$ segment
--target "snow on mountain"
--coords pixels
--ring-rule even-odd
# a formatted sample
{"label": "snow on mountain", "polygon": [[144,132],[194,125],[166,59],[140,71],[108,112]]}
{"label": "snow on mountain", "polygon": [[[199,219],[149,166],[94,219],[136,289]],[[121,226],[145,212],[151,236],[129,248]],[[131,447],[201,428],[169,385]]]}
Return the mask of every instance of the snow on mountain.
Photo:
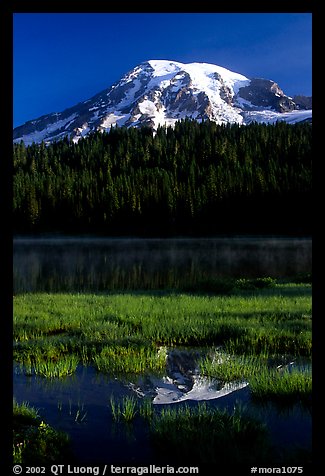
{"label": "snow on mountain", "polygon": [[219,124],[230,123],[248,124],[253,121],[271,123],[281,120],[291,123],[303,120],[312,120],[311,99],[298,96],[297,102],[285,94],[274,81],[257,78],[251,79],[217,65],[205,63],[194,63],[184,64],[179,62],[166,60],[149,60],[137,66],[109,88],[89,99],[59,113],[49,114],[28,122],[14,129],[13,136],[15,142],[24,141],[26,145],[43,141],[49,143],[67,136],[76,142],[92,131],[108,131],[115,126],[137,127],[145,124],[156,130],[159,125],[173,126],[175,122],[186,117],[201,121],[209,119]]}

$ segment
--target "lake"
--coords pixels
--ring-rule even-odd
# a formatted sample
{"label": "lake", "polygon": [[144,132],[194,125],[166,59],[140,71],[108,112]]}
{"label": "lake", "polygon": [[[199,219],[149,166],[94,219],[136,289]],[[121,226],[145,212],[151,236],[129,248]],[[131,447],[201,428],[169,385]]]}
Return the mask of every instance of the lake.
{"label": "lake", "polygon": [[[26,401],[39,410],[40,415],[53,427],[64,431],[70,435],[73,453],[79,464],[117,464],[122,462],[129,465],[156,464],[159,457],[152,444],[144,420],[137,416],[132,425],[115,425],[109,405],[111,396],[121,400],[124,396],[135,396],[141,403],[142,396],[140,390],[145,390],[149,394],[158,388],[168,387],[162,378],[144,382],[141,377],[123,380],[113,379],[106,375],[96,372],[94,368],[79,366],[75,375],[61,380],[50,380],[33,376],[26,377],[15,367],[13,376],[14,394],[19,403]],[[231,413],[235,407],[249,407],[252,414],[265,423],[275,444],[275,451],[280,451],[285,448],[289,451],[298,448],[311,450],[312,423],[310,411],[298,404],[284,410],[271,403],[265,404],[251,404],[249,387],[243,386],[223,396],[218,394],[211,383],[208,393],[212,394],[207,398],[207,385],[202,393],[202,399],[186,399],[186,404],[193,407],[206,400],[210,408],[226,409]],[[166,393],[159,394],[165,397],[162,404],[154,405],[154,412],[159,413],[171,403],[171,399],[167,402]],[[178,400],[173,405],[183,405]]]}
{"label": "lake", "polygon": [[36,238],[16,237],[13,243],[13,282],[14,293],[43,291],[53,292],[64,291],[94,292],[127,289],[163,289],[194,285],[202,280],[221,277],[269,277],[284,278],[302,274],[311,273],[312,257],[312,238],[259,237],[207,238],[196,239],[180,238],[154,239],[124,238],[108,238],[52,237]]}

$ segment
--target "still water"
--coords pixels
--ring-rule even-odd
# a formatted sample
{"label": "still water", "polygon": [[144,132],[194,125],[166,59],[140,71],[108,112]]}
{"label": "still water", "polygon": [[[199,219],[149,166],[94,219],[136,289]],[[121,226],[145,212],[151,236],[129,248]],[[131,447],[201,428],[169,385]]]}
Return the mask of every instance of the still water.
{"label": "still water", "polygon": [[155,289],[178,288],[184,286],[191,286],[205,279],[223,277],[262,277],[269,276],[278,278],[294,276],[298,274],[311,273],[312,245],[310,238],[248,237],[194,239],[180,238],[174,239],[84,238],[72,237],[68,238],[52,237],[34,239],[18,237],[13,242],[13,263],[14,293],[44,291],[56,292],[61,291],[107,291],[117,289]]}
{"label": "still water", "polygon": [[[271,403],[263,405],[252,402],[249,387],[244,384],[234,384],[224,392],[215,381],[206,379],[202,382],[199,376],[186,390],[180,383],[180,374],[163,377],[152,376],[117,379],[98,372],[92,367],[79,366],[74,376],[59,380],[50,380],[34,376],[24,376],[17,365],[14,370],[13,380],[15,397],[19,403],[27,401],[36,408],[48,424],[70,435],[73,454],[77,463],[100,464],[153,464],[157,463],[159,456],[150,438],[148,425],[138,414],[131,424],[116,424],[112,416],[110,401],[112,396],[120,401],[126,396],[135,396],[141,406],[142,399],[153,397],[153,412],[158,413],[171,404],[175,406],[185,404],[194,407],[204,400],[212,408],[225,409],[231,413],[236,408],[248,409],[252,415],[266,425],[274,446],[274,454],[280,454],[283,450],[291,452],[296,449],[311,450],[311,435],[312,431],[310,411],[298,404],[282,409]],[[178,396],[183,392],[183,399]],[[293,459],[292,464],[298,463]]]}

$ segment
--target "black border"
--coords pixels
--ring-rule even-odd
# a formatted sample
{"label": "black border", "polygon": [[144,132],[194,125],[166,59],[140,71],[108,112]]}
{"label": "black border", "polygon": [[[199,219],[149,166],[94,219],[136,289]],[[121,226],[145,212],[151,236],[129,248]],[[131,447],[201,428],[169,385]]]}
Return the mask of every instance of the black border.
{"label": "black border", "polygon": [[[317,144],[321,120],[322,96],[322,74],[317,74],[317,67],[322,67],[323,48],[321,2],[311,1],[274,0],[270,2],[252,1],[223,1],[217,4],[210,1],[188,6],[184,12],[184,6],[176,7],[175,2],[170,5],[165,2],[134,2],[130,5],[96,0],[89,2],[81,2],[81,0],[49,0],[45,1],[3,0],[0,5],[0,36],[2,66],[0,75],[2,82],[2,99],[4,106],[1,110],[1,141],[2,149],[0,157],[0,206],[1,218],[0,237],[1,263],[0,268],[2,275],[0,296],[2,325],[0,335],[0,355],[2,367],[2,382],[0,394],[2,398],[2,415],[4,419],[1,425],[3,435],[0,446],[1,452],[0,462],[3,466],[2,474],[12,475],[12,397],[13,393],[12,380],[12,319],[13,309],[12,270],[13,238],[11,225],[12,221],[12,135],[13,113],[13,14],[20,13],[170,13],[312,13],[313,29],[313,96],[320,99],[314,100],[313,115],[313,143],[317,162],[313,169],[314,209],[309,212],[314,213],[313,250],[313,312],[314,316],[313,331],[313,446],[313,472],[308,474],[321,474],[322,450],[318,436],[322,429],[320,420],[322,400],[321,380],[316,377],[321,376],[323,356],[317,354],[322,345],[321,320],[323,318],[320,306],[322,289],[321,269],[320,251],[323,223],[322,195],[317,196],[321,188],[320,181],[323,176],[320,172],[323,159],[322,143]],[[317,56],[317,48],[321,49]]]}

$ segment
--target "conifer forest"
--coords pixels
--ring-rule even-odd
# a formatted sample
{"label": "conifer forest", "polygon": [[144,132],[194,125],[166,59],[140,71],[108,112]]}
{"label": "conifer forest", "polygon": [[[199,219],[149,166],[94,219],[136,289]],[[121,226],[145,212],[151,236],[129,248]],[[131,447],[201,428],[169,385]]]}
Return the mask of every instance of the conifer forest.
{"label": "conifer forest", "polygon": [[312,126],[308,123],[288,124],[280,121],[274,124],[220,125],[210,121],[200,122],[186,119],[175,123],[174,127],[159,127],[155,133],[148,127],[135,128],[115,127],[108,132],[96,132],[75,143],[66,138],[50,144],[43,143],[26,146],[22,142],[13,146],[13,224],[15,233],[52,232],[77,233],[99,233],[109,236],[130,235],[134,236],[205,235],[224,233],[282,233],[311,234]]}

